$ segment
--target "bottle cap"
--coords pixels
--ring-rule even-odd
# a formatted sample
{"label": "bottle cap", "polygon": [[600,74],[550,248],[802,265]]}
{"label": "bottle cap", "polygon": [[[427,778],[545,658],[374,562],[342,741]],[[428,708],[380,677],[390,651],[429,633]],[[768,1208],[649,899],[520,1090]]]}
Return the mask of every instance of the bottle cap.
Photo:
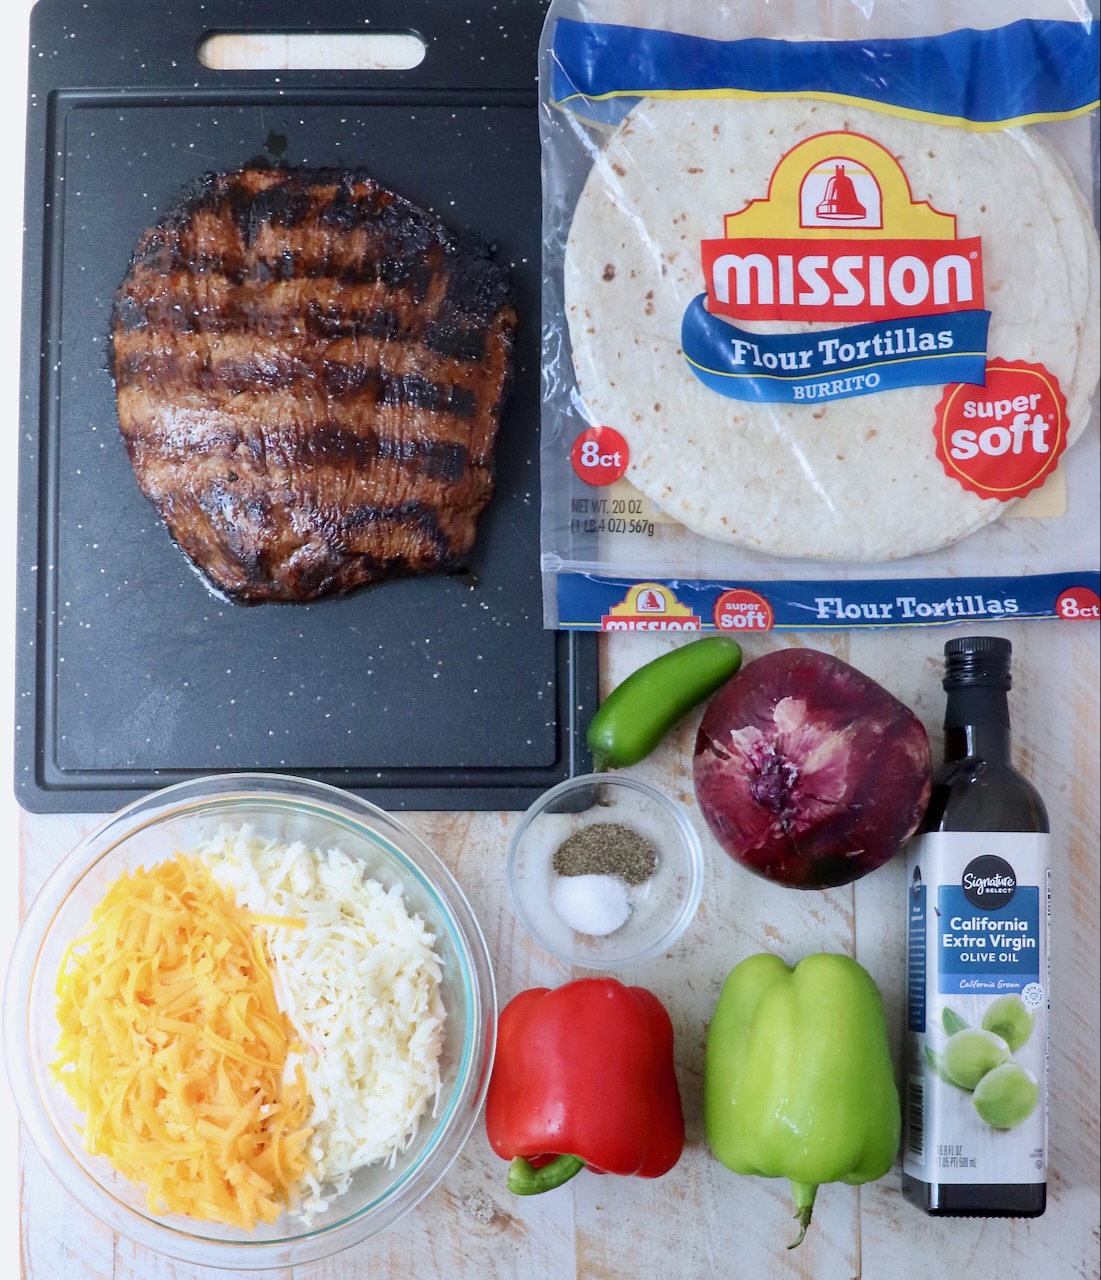
{"label": "bottle cap", "polygon": [[944,645],[945,661],[945,674],[942,682],[945,690],[964,687],[983,686],[1008,690],[1012,687],[1011,672],[1012,643],[1003,637],[985,636],[969,636],[951,639]]}

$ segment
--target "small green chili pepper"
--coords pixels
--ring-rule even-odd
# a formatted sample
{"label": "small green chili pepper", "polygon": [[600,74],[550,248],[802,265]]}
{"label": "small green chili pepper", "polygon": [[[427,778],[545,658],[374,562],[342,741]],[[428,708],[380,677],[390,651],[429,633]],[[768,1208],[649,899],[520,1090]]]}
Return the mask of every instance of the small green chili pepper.
{"label": "small green chili pepper", "polygon": [[593,717],[586,734],[596,770],[629,766],[645,758],[691,709],[715,691],[739,670],[742,654],[740,646],[727,635],[702,637],[656,658],[633,673],[614,689]]}

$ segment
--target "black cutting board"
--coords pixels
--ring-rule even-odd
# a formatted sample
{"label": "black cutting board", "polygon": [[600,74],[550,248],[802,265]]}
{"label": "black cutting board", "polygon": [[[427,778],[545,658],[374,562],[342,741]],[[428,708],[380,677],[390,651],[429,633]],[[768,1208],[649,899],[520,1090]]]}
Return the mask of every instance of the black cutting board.
{"label": "black cutting board", "polygon": [[[149,3],[144,0],[42,0],[32,12],[24,265],[16,755],[16,792],[21,805],[33,811],[107,811],[164,784],[211,771],[264,770],[299,773],[357,791],[385,807],[420,809],[522,808],[548,786],[589,766],[581,734],[597,698],[595,639],[542,629],[538,488],[540,207],[535,51],[544,10],[536,0],[381,0],[308,5],[289,0]],[[398,581],[309,605],[234,606],[210,594],[138,490],[120,437],[106,352],[111,301],[137,239],[194,177],[262,157],[295,166],[360,168],[461,230],[483,234],[512,269],[520,315],[515,381],[499,437],[497,493],[482,519],[468,574]],[[215,71],[201,65],[196,49],[207,32],[361,30],[419,33],[428,52],[413,71]]]}

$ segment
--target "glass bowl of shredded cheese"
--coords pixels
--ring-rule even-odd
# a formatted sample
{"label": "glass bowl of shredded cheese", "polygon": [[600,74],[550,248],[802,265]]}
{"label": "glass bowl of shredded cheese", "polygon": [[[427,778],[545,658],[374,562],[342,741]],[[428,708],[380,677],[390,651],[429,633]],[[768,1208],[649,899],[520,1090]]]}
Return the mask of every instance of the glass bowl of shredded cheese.
{"label": "glass bowl of shredded cheese", "polygon": [[672,947],[692,922],[702,895],[704,860],[700,839],[683,809],[667,795],[645,782],[619,771],[576,776],[543,793],[526,811],[512,837],[505,867],[510,900],[523,927],[548,952],[577,966],[606,972],[652,959]]}
{"label": "glass bowl of shredded cheese", "polygon": [[108,1226],[148,1247],[190,1263],[244,1271],[307,1263],[364,1241],[411,1210],[443,1176],[472,1130],[484,1097],[495,1047],[496,1003],[490,956],[472,908],[448,869],[414,833],[373,804],[330,786],[276,774],[227,774],[171,786],[124,808],[85,837],[50,876],[27,913],[13,951],[4,998],[4,1031],[13,1092],[31,1140],[69,1193]]}

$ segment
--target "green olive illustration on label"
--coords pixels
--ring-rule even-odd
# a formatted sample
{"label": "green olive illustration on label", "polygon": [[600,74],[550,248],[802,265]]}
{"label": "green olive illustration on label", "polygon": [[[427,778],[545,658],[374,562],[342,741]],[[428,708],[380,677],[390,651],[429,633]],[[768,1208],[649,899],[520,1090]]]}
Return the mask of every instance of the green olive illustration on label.
{"label": "green olive illustration on label", "polygon": [[1032,1073],[1018,1063],[1008,1062],[989,1071],[976,1086],[973,1096],[973,1104],[980,1117],[994,1128],[1008,1130],[1020,1124],[1032,1114],[1039,1100],[1039,1085]]}
{"label": "green olive illustration on label", "polygon": [[993,1000],[987,1008],[982,1019],[982,1027],[1002,1038],[1008,1045],[1011,1053],[1016,1052],[1026,1043],[1030,1036],[1034,1025],[1034,1016],[1025,1005],[1020,996],[1015,994],[1006,994]]}
{"label": "green olive illustration on label", "polygon": [[1009,1046],[1003,1038],[989,1031],[972,1028],[965,1028],[950,1036],[945,1044],[942,1057],[943,1067],[950,1077],[964,1089],[973,1090],[988,1073],[1005,1063],[1009,1055]]}

